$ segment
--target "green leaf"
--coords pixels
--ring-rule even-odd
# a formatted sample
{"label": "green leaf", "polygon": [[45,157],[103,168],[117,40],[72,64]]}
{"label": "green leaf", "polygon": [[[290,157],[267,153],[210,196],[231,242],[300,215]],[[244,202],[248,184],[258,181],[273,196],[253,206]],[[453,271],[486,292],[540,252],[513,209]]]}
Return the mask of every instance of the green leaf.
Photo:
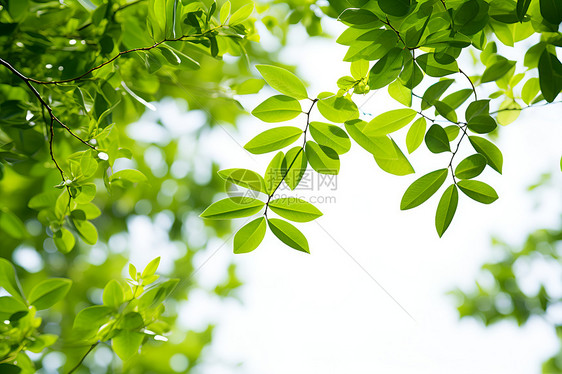
{"label": "green leaf", "polygon": [[308,161],[313,169],[322,174],[330,174],[334,175],[339,173],[340,163],[339,157],[337,153],[332,149],[328,147],[318,145],[318,144],[312,141],[307,141],[305,148],[305,154]]}
{"label": "green leaf", "polygon": [[496,122],[491,116],[487,115],[479,115],[474,117],[469,120],[467,125],[470,130],[476,133],[483,134],[489,133],[493,131],[497,126]]}
{"label": "green leaf", "polygon": [[476,201],[486,204],[492,203],[498,199],[498,195],[494,189],[486,183],[474,180],[462,180],[457,183],[460,190],[466,195]]}
{"label": "green leaf", "polygon": [[408,153],[412,153],[422,144],[426,130],[426,121],[424,117],[420,117],[413,123],[408,131],[406,138],[406,142]]}
{"label": "green leaf", "polygon": [[453,218],[457,208],[458,202],[458,191],[456,186],[452,184],[445,190],[439,202],[436,213],[435,224],[439,237],[443,237],[442,236],[449,226]]}
{"label": "green leaf", "polygon": [[531,0],[517,0],[516,11],[517,17],[519,21],[522,21],[527,12],[528,9],[531,2]]}
{"label": "green leaf", "polygon": [[11,262],[5,259],[0,258],[0,287],[4,288],[8,293],[20,301],[27,304],[19,283],[19,281],[16,275],[15,269]]}
{"label": "green leaf", "polygon": [[264,84],[265,84],[263,80],[251,78],[235,86],[236,93],[239,95],[255,94],[257,93],[263,88]]}
{"label": "green leaf", "polygon": [[263,240],[266,232],[266,221],[264,217],[260,217],[252,221],[244,226],[238,231],[234,237],[234,253],[238,254],[243,253],[248,253],[256,249]]}
{"label": "green leaf", "polygon": [[550,53],[546,48],[542,54],[539,60],[538,66],[539,80],[541,91],[547,102],[553,102],[562,89],[562,64],[555,55]]}
{"label": "green leaf", "polygon": [[293,190],[297,187],[305,173],[307,168],[308,163],[306,158],[304,149],[301,147],[294,147],[288,151],[285,157],[285,163],[288,169],[285,178],[285,183]]}
{"label": "green leaf", "polygon": [[141,345],[144,338],[144,334],[139,332],[126,330],[120,330],[117,335],[112,338],[112,349],[122,360],[126,360],[130,358],[139,351]]}
{"label": "green leaf", "polygon": [[275,191],[283,180],[287,173],[287,167],[286,160],[284,156],[283,152],[278,152],[271,161],[266,170],[264,178],[266,192],[269,196]]}
{"label": "green leaf", "polygon": [[540,12],[544,19],[551,23],[555,25],[559,25],[562,21],[562,3],[558,0],[540,0]]}
{"label": "green leaf", "polygon": [[156,272],[160,263],[160,256],[149,262],[143,271],[141,275],[142,278],[148,277],[154,275]]}
{"label": "green leaf", "polygon": [[475,150],[486,158],[488,164],[495,170],[501,174],[502,172],[503,161],[503,157],[501,151],[491,142],[481,137],[473,136],[469,136],[469,140]]}
{"label": "green leaf", "polygon": [[365,60],[356,60],[351,63],[350,71],[353,77],[357,80],[359,80],[366,77],[369,71],[369,62]]}
{"label": "green leaf", "polygon": [[320,113],[328,120],[337,123],[344,123],[345,121],[355,119],[359,117],[359,112],[355,103],[348,98],[344,97],[340,97],[329,92],[323,92],[318,95],[317,107]]}
{"label": "green leaf", "polygon": [[89,307],[82,310],[78,313],[74,321],[73,328],[80,331],[96,331],[109,320],[109,317],[114,309],[109,307],[100,305]]}
{"label": "green leaf", "polygon": [[455,177],[462,179],[470,179],[475,177],[481,174],[485,167],[487,163],[486,157],[478,153],[473,155],[469,156],[460,162],[457,166],[455,170]]}
{"label": "green leaf", "polygon": [[[385,152],[375,152],[373,155],[378,166],[384,171],[394,175],[402,176],[414,173],[414,169],[397,144],[391,139],[387,137],[371,139],[386,139],[385,143],[389,143],[385,147]],[[393,149],[392,153],[386,151],[388,145]]]}
{"label": "green leaf", "polygon": [[403,85],[399,80],[392,82],[388,87],[388,92],[391,97],[400,103],[410,108],[412,104],[412,91],[408,88]]}
{"label": "green leaf", "polygon": [[74,236],[70,231],[65,228],[61,228],[61,229],[53,234],[53,239],[56,246],[59,251],[64,254],[69,253],[73,249],[75,244],[75,240]]}
{"label": "green leaf", "polygon": [[403,67],[403,60],[402,49],[398,48],[393,48],[372,67],[369,74],[368,83],[371,90],[378,89],[386,86],[396,79],[399,75]]}
{"label": "green leaf", "polygon": [[486,69],[482,75],[481,79],[481,83],[488,83],[486,82],[496,81],[502,77],[510,71],[515,65],[515,61],[511,61],[506,59],[505,60],[501,60],[493,64]]}
{"label": "green leaf", "polygon": [[424,93],[422,97],[421,107],[423,111],[424,110],[432,106],[435,101],[438,100],[451,85],[455,81],[452,79],[443,79],[429,87]]}
{"label": "green leaf", "polygon": [[283,126],[271,129],[270,129],[263,132],[252,139],[244,146],[245,149],[254,154],[262,154],[278,150],[291,144],[297,140],[303,133],[301,129],[292,126]]}
{"label": "green leaf", "polygon": [[521,111],[521,105],[514,100],[510,99],[506,99],[500,106],[498,111],[499,111],[496,118],[499,124],[503,126],[509,125],[513,122],[518,118]]}
{"label": "green leaf", "polygon": [[292,197],[290,198],[281,198],[270,201],[269,205],[270,209],[282,217],[295,222],[309,222],[323,215],[314,205],[313,205],[301,199]]}
{"label": "green leaf", "polygon": [[231,5],[230,1],[227,0],[221,7],[219,14],[220,14],[220,24],[222,25],[226,24],[226,22],[230,14],[231,6]]}
{"label": "green leaf", "polygon": [[29,302],[37,308],[37,310],[47,309],[64,298],[70,289],[72,281],[68,279],[58,278],[52,278],[43,281],[36,285],[31,291],[29,295]]}
{"label": "green leaf", "polygon": [[465,117],[466,121],[470,121],[473,117],[481,115],[489,115],[489,104],[490,100],[488,99],[484,99],[486,100],[479,100],[471,102],[467,108],[465,112]]}
{"label": "green leaf", "polygon": [[122,286],[116,280],[112,279],[106,285],[103,292],[103,304],[107,306],[115,309],[119,307],[124,301],[124,294]]}
{"label": "green leaf", "polygon": [[266,192],[265,183],[264,179],[257,173],[253,171],[246,169],[237,168],[228,169],[222,170],[218,172],[219,176],[224,179],[224,180],[254,191]]}
{"label": "green leaf", "polygon": [[444,129],[447,135],[449,142],[450,142],[456,139],[460,132],[460,128],[456,125],[450,125],[444,128]]}
{"label": "green leaf", "polygon": [[0,372],[2,372],[4,374],[20,374],[22,373],[22,369],[19,367],[18,366],[6,363],[0,363]]}
{"label": "green leaf", "polygon": [[537,78],[530,78],[530,79],[526,81],[522,89],[521,93],[521,97],[524,102],[529,106],[536,97],[540,90],[540,86],[539,79]]}
{"label": "green leaf", "polygon": [[355,25],[364,25],[379,21],[375,14],[368,10],[365,9],[351,8],[346,9],[339,15],[338,20],[348,24]]}
{"label": "green leaf", "polygon": [[283,220],[271,218],[267,220],[269,228],[277,238],[287,245],[292,248],[306,253],[310,253],[309,248],[308,242],[306,238],[296,227],[289,223]]}
{"label": "green leaf", "polygon": [[433,104],[436,110],[436,113],[440,115],[449,121],[453,123],[457,123],[458,119],[455,110],[451,106],[444,102],[435,100]]}
{"label": "green leaf", "polygon": [[87,183],[82,185],[77,188],[77,194],[75,194],[74,200],[79,204],[85,204],[91,201],[95,198],[96,192],[96,185],[93,183]]}
{"label": "green leaf", "polygon": [[123,329],[126,330],[137,330],[143,327],[144,325],[144,321],[141,314],[137,312],[129,312],[124,315],[122,319],[118,325],[118,327]]}
{"label": "green leaf", "polygon": [[286,69],[270,65],[256,65],[256,67],[267,83],[274,89],[283,94],[294,98],[300,100],[308,98],[308,95],[304,84],[298,77]]}
{"label": "green leaf", "polygon": [[209,219],[229,219],[247,217],[259,212],[265,204],[263,201],[248,197],[232,197],[230,198],[222,199],[210,205],[200,216]]}
{"label": "green leaf", "polygon": [[394,132],[404,127],[410,123],[417,113],[415,110],[407,108],[403,109],[399,109],[393,110],[380,114],[368,123],[363,132],[369,137],[382,136]]}
{"label": "green leaf", "polygon": [[10,236],[15,239],[21,239],[25,238],[28,234],[24,224],[17,216],[5,208],[0,210],[0,229]]}
{"label": "green leaf", "polygon": [[310,129],[310,133],[316,142],[321,145],[331,148],[340,155],[348,152],[351,146],[351,142],[347,134],[344,130],[337,126],[321,122],[310,122],[309,129]]}
{"label": "green leaf", "polygon": [[409,13],[411,2],[411,0],[378,0],[378,4],[383,12],[392,16],[401,17],[406,15]]}
{"label": "green leaf", "polygon": [[283,95],[277,95],[269,98],[260,104],[252,111],[252,115],[262,120],[262,121],[271,123],[287,121],[296,117],[303,112],[299,101],[291,97]]}
{"label": "green leaf", "polygon": [[232,25],[245,21],[252,13],[254,9],[254,5],[255,4],[251,3],[245,5],[241,7],[233,13],[231,17],[230,16],[229,24]]}
{"label": "green leaf", "polygon": [[19,311],[26,311],[27,307],[24,303],[16,298],[8,296],[0,296],[0,318],[2,321],[9,320],[11,316],[15,313]]}
{"label": "green leaf", "polygon": [[118,180],[122,181],[126,181],[132,183],[139,183],[146,182],[147,180],[146,176],[138,170],[132,169],[125,169],[112,174],[110,178],[110,182],[114,182]]}
{"label": "green leaf", "polygon": [[449,140],[446,131],[439,125],[435,124],[430,127],[425,136],[425,142],[428,148],[432,153],[451,152]]}
{"label": "green leaf", "polygon": [[436,61],[433,53],[429,53],[418,56],[416,60],[421,69],[428,75],[434,77],[440,77],[456,73],[459,71],[458,66],[456,61],[446,64],[442,64]]}
{"label": "green leaf", "polygon": [[92,245],[96,243],[98,238],[97,228],[89,221],[81,219],[70,218],[76,230],[82,239],[88,244]]}
{"label": "green leaf", "polygon": [[405,192],[401,200],[400,209],[403,210],[411,209],[420,205],[427,200],[434,194],[435,194],[445,181],[448,173],[446,168],[444,169],[440,169],[429,173],[421,177],[412,183]]}
{"label": "green leaf", "polygon": [[457,91],[450,94],[441,100],[441,101],[449,106],[453,109],[456,109],[466,101],[473,93],[472,89],[463,89],[458,91]]}

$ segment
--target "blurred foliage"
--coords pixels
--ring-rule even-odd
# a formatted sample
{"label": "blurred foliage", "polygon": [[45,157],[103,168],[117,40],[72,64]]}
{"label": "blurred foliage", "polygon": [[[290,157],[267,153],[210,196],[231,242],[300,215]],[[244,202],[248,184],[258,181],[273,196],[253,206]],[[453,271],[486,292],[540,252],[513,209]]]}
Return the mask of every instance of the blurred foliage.
{"label": "blurred foliage", "polygon": [[[71,287],[59,302],[42,311],[30,305],[15,314],[8,278],[0,274],[0,312],[6,322],[0,333],[0,372],[69,372],[84,360],[75,372],[107,373],[111,372],[154,373],[188,372],[202,363],[204,348],[211,343],[214,325],[189,331],[177,324],[178,313],[187,306],[191,289],[200,288],[195,277],[198,252],[208,249],[208,239],[230,233],[229,222],[202,222],[197,216],[225,186],[217,176],[217,164],[201,157],[201,140],[208,138],[217,127],[226,126],[229,132],[244,112],[235,95],[257,93],[264,83],[252,77],[249,62],[273,63],[292,26],[305,27],[310,35],[321,35],[319,8],[305,2],[255,4],[248,0],[221,1],[113,0],[0,0],[0,190],[0,256],[13,262],[24,294],[56,277],[73,281]],[[150,259],[162,255],[164,279],[181,279],[166,300],[166,310],[159,318],[168,327],[158,330],[131,323],[134,335],[144,332],[142,354],[123,361],[110,351],[109,336],[93,336],[73,327],[77,314],[108,303],[108,294],[124,294],[98,332],[112,322],[120,330],[124,329],[120,315],[139,311],[132,301],[136,292],[126,286],[128,258],[137,250],[138,236],[151,247]],[[205,288],[211,298],[233,297],[241,283],[231,263],[214,286]],[[278,47],[265,51],[259,44],[258,23],[280,40]],[[179,107],[194,116],[168,115]],[[137,351],[114,350],[123,359]],[[144,225],[140,232],[133,227],[140,221]],[[289,16],[296,11],[303,14],[298,19]],[[44,357],[51,357],[51,366],[45,364]],[[13,334],[25,332],[26,340]]]}
{"label": "blurred foliage", "polygon": [[515,246],[493,239],[494,251],[494,260],[482,265],[475,289],[468,291],[457,289],[451,293],[458,298],[458,310],[461,318],[472,317],[480,321],[487,326],[505,320],[513,321],[520,325],[527,323],[532,317],[539,317],[552,326],[561,342],[560,351],[543,364],[543,373],[562,373],[562,322],[555,316],[562,302],[562,295],[559,291],[559,281],[562,274],[562,229],[541,229],[530,234],[522,246]]}

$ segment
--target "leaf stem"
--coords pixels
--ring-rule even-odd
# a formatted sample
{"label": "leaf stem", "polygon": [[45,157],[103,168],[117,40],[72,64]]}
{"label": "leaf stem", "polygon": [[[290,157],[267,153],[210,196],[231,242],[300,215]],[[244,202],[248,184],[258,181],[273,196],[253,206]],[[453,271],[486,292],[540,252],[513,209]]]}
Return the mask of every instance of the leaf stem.
{"label": "leaf stem", "polygon": [[99,343],[99,341],[90,346],[86,353],[84,354],[80,360],[67,374],[71,374],[79,368],[82,364],[85,359],[88,355],[90,353],[94,350]]}

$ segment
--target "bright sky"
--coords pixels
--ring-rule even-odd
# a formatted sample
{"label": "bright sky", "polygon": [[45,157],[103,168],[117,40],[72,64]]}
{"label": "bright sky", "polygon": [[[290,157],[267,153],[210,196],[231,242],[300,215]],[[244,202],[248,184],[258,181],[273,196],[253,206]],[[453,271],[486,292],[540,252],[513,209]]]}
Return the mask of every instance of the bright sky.
{"label": "bright sky", "polygon": [[[181,318],[184,325],[197,329],[212,321],[218,322],[214,343],[200,372],[205,374],[242,373],[254,374],[365,373],[539,373],[541,362],[557,350],[557,338],[546,323],[534,319],[521,329],[513,323],[501,323],[487,329],[471,319],[459,322],[453,299],[445,294],[456,287],[471,288],[479,266],[493,255],[489,237],[494,234],[512,243],[519,243],[531,229],[557,226],[562,205],[559,188],[551,188],[532,196],[526,190],[544,171],[555,173],[555,187],[562,184],[559,170],[562,108],[553,106],[523,112],[519,120],[503,131],[499,143],[504,155],[504,176],[488,170],[480,178],[493,185],[501,198],[489,207],[461,196],[456,216],[444,238],[439,239],[433,226],[438,197],[417,208],[406,212],[399,211],[400,197],[411,182],[425,173],[447,165],[449,155],[432,155],[423,145],[410,158],[417,172],[414,176],[396,177],[382,172],[368,153],[355,144],[350,152],[341,157],[341,169],[336,190],[298,191],[298,195],[323,199],[334,197],[335,201],[318,205],[325,215],[313,223],[298,224],[309,240],[312,254],[308,255],[292,250],[281,243],[270,233],[255,252],[245,255],[232,256],[232,241],[213,240],[197,260],[201,264],[206,261],[197,277],[202,285],[210,285],[223,277],[226,264],[234,257],[244,281],[240,302],[230,299],[225,306],[202,291],[194,291]],[[284,61],[298,66],[300,75],[311,84],[309,92],[315,95],[322,91],[336,90],[335,83],[338,78],[349,73],[349,64],[340,61],[346,50],[332,40],[312,39],[297,31],[291,38],[291,45],[282,56]],[[249,117],[235,133],[230,126],[198,144],[211,156],[219,160],[224,168],[244,167],[263,173],[272,155],[251,156],[238,144],[244,144],[259,131],[274,126]],[[361,109],[373,115],[398,105],[382,89]],[[240,98],[249,111],[270,93],[265,90],[262,96]],[[336,35],[341,28],[330,23],[324,25]],[[295,126],[302,126],[304,117],[294,120]],[[403,134],[396,137],[405,150]],[[464,77],[459,77],[459,85],[466,84]],[[355,100],[361,104],[369,96]],[[248,220],[238,220],[237,228]]]}

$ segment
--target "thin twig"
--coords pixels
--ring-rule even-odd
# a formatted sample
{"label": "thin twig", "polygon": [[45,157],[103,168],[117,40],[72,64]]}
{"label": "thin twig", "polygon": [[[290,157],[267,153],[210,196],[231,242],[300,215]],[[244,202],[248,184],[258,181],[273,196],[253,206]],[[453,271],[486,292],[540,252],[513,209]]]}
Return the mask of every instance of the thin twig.
{"label": "thin twig", "polygon": [[84,73],[78,76],[71,78],[61,80],[45,81],[35,79],[31,78],[25,78],[29,81],[37,84],[46,85],[58,84],[74,82],[80,80],[95,71],[98,70],[114,61],[120,57],[126,54],[134,52],[145,51],[149,51],[157,47],[166,42],[173,42],[185,40],[187,38],[200,38],[224,26],[221,25],[206,31],[202,33],[190,35],[183,35],[177,38],[171,39],[166,38],[160,41],[156,42],[151,46],[135,48],[123,51],[120,52],[111,58],[98,65],[91,68]]}
{"label": "thin twig", "polygon": [[469,81],[473,91],[475,98],[475,100],[478,100],[477,95],[477,93],[474,85],[472,81],[468,75],[461,69],[459,67],[459,72],[465,76],[468,80]]}
{"label": "thin twig", "polygon": [[306,145],[307,139],[306,141],[307,133],[310,123],[310,114],[316,103],[317,103],[318,99],[317,98],[312,100],[312,104],[307,113],[306,111],[305,113],[307,117],[307,122],[304,130],[303,131],[304,136],[303,139],[303,144],[295,156],[291,163],[287,168],[284,174],[279,182],[271,194],[269,194],[266,203],[266,207],[263,215],[267,218],[267,213],[270,201],[279,187],[280,187],[283,182],[291,169],[291,168],[296,161],[299,155],[303,152]]}
{"label": "thin twig", "polygon": [[99,343],[100,342],[95,342],[97,343],[92,344],[86,353],[85,353],[77,364],[77,365],[72,368],[67,374],[71,374],[79,368],[82,364],[85,359],[88,355],[90,353],[94,350]]}

